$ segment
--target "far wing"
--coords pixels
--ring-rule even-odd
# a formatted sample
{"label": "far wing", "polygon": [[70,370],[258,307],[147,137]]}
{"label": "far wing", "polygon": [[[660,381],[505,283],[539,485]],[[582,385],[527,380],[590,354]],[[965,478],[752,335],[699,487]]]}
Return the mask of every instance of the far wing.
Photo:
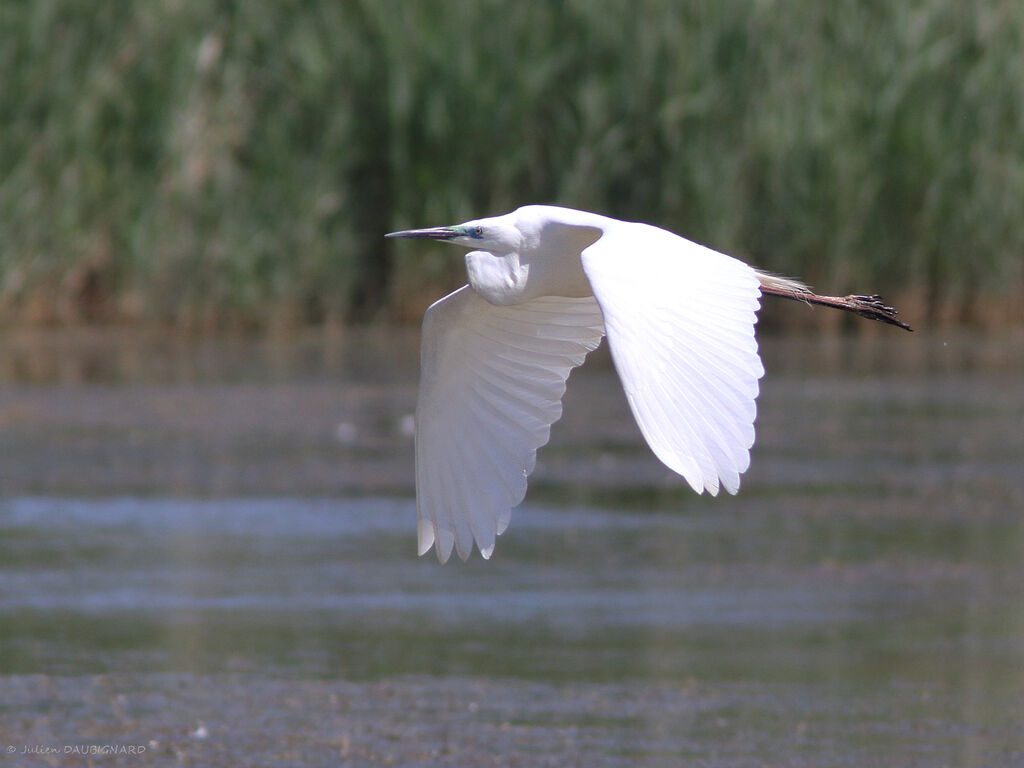
{"label": "far wing", "polygon": [[749,450],[754,440],[755,400],[763,370],[753,332],[759,303],[759,282],[754,269],[737,260],[648,225],[623,223],[606,229],[605,234],[582,252],[583,267],[604,315],[610,350],[635,419],[651,448],[661,461],[685,478],[697,492],[718,493],[720,483],[731,493],[738,491],[740,474],[749,467]]}
{"label": "far wing", "polygon": [[496,537],[507,528],[512,508],[523,500],[538,448],[548,442],[551,425],[561,416],[567,376],[599,344],[604,332],[601,312],[594,298],[543,297],[515,306],[492,306],[467,285],[432,305],[424,317],[420,386],[416,414],[416,473],[419,549],[421,555],[436,545],[439,559],[446,562],[454,547],[464,560],[470,555],[474,539],[485,559],[492,553]]}

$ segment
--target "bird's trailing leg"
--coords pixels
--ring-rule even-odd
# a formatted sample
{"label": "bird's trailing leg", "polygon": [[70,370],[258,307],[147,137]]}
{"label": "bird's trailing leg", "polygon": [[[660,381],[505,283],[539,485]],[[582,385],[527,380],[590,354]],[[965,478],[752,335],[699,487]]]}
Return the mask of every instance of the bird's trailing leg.
{"label": "bird's trailing leg", "polygon": [[850,295],[841,297],[825,296],[815,294],[800,283],[765,275],[761,281],[761,294],[774,296],[807,303],[835,308],[853,313],[869,319],[894,325],[908,331],[913,330],[910,326],[897,318],[898,311],[885,304],[878,295]]}

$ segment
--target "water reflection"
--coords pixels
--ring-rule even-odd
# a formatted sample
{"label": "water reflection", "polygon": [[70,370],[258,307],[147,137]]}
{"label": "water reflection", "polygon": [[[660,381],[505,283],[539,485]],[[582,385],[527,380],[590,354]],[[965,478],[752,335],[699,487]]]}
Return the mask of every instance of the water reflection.
{"label": "water reflection", "polygon": [[[755,755],[800,755],[805,761],[857,765],[897,753],[921,757],[921,764],[1010,763],[1024,747],[1024,604],[1019,587],[1024,577],[1024,344],[1018,340],[907,338],[763,340],[766,368],[752,468],[736,498],[696,497],[643,447],[605,357],[573,375],[563,419],[540,456],[535,483],[491,561],[447,564],[415,558],[409,424],[415,393],[416,335],[373,333],[255,344],[238,340],[197,344],[157,337],[35,335],[6,340],[0,350],[0,565],[0,705],[33,710],[45,686],[67,686],[57,699],[96,696],[97,682],[68,683],[64,676],[110,675],[133,698],[143,691],[184,707],[177,675],[202,694],[187,706],[238,723],[263,718],[253,692],[322,700],[322,711],[366,726],[366,755],[391,755],[379,718],[406,734],[409,707],[420,712],[421,743],[433,743],[452,717],[468,719],[498,743],[517,727],[527,747],[590,755],[593,766],[716,754],[725,766]],[[228,673],[244,690],[225,702],[224,686],[204,683]],[[331,685],[326,689],[275,689],[280,679]],[[354,713],[365,699],[382,708],[364,722]],[[467,714],[463,700],[493,702]],[[429,715],[416,708],[442,695]]]}

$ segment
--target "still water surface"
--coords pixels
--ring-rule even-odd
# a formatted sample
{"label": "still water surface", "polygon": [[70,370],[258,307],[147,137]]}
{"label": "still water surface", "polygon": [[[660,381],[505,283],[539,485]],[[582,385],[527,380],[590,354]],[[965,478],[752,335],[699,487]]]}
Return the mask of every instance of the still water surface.
{"label": "still water surface", "polygon": [[[66,745],[142,745],[146,764],[723,766],[1024,765],[1024,339],[881,334],[859,339],[761,339],[766,362],[753,463],[737,498],[696,497],[648,453],[633,425],[607,359],[601,352],[571,379],[564,418],[542,452],[530,493],[490,562],[448,563],[416,558],[410,420],[415,396],[416,334],[372,332],[278,342],[185,342],[145,336],[34,334],[5,339],[0,347],[0,747],[13,764],[87,765],[89,758]],[[140,765],[140,756],[111,752],[103,765]],[[53,745],[57,753],[24,753],[25,745]]]}

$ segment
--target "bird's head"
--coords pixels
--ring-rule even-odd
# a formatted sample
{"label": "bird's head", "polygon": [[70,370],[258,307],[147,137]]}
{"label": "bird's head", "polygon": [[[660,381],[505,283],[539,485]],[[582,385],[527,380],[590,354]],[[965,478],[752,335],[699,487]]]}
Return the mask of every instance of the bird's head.
{"label": "bird's head", "polygon": [[399,231],[386,234],[385,238],[404,239],[427,239],[444,241],[475,250],[488,251],[494,253],[510,253],[518,250],[522,240],[520,232],[506,216],[501,216],[470,221],[458,225]]}

